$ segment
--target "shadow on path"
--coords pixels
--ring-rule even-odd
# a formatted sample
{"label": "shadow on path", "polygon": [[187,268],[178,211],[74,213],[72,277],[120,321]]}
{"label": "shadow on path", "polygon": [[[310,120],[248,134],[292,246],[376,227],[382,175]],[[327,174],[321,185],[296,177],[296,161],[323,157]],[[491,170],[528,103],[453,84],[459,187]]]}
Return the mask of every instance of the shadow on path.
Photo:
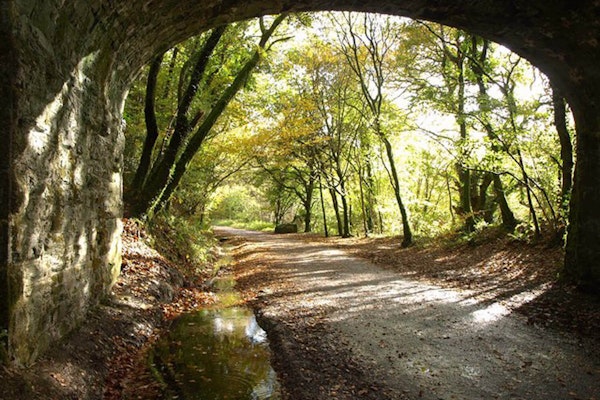
{"label": "shadow on path", "polygon": [[[502,302],[479,301],[468,290],[460,291],[425,284],[351,256],[341,250],[284,236],[218,228],[214,231],[221,236],[241,236],[248,241],[237,252],[240,285],[246,289],[254,287],[259,293],[256,305],[264,319],[288,326],[295,335],[302,335],[302,329],[319,326],[322,340],[333,346],[333,350],[347,354],[380,388],[381,398],[470,399],[595,399],[600,395],[600,357],[592,345],[525,324],[524,318],[513,315]],[[534,298],[536,293],[523,293],[523,298]]]}

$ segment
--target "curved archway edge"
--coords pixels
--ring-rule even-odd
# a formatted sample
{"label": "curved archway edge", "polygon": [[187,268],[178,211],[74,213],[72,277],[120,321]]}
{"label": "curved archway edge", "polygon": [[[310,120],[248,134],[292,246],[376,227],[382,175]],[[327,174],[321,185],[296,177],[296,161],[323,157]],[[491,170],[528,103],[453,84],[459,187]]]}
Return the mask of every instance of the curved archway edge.
{"label": "curved archway edge", "polygon": [[53,342],[77,325],[90,307],[108,294],[120,268],[121,169],[123,141],[121,112],[128,85],[141,66],[154,55],[191,36],[219,24],[266,14],[303,11],[349,10],[385,13],[438,22],[470,31],[501,43],[528,59],[546,73],[567,96],[577,123],[577,158],[565,270],[574,279],[600,289],[600,99],[600,1],[495,0],[339,0],[267,1],[211,0],[207,1],[147,0],[114,1],[0,0],[0,124],[3,133],[0,148],[0,330],[7,330],[9,356],[22,365],[32,361]]}

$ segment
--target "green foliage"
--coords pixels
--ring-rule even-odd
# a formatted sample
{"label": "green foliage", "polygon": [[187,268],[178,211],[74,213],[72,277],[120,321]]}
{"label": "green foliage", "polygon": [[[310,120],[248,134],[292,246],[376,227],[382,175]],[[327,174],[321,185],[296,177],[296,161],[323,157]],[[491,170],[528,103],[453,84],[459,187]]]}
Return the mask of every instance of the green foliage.
{"label": "green foliage", "polygon": [[148,225],[149,230],[153,241],[153,246],[168,259],[174,261],[178,269],[187,276],[192,276],[197,275],[210,269],[211,263],[215,261],[215,253],[214,248],[218,244],[211,231],[205,229],[199,224],[197,219],[191,218],[179,217],[166,213],[159,213]]}
{"label": "green foliage", "polygon": [[515,228],[514,232],[509,233],[509,236],[518,241],[525,242],[530,242],[534,236],[534,231],[532,225],[529,223],[521,223]]}
{"label": "green foliage", "polygon": [[270,214],[269,206],[264,202],[262,194],[259,189],[244,185],[226,185],[218,190],[210,206],[210,212],[212,220],[234,220],[245,223],[249,223],[255,221],[268,221]]}
{"label": "green foliage", "polygon": [[[272,18],[265,17],[251,23],[243,22],[227,27],[217,27],[198,38],[193,38],[181,47],[173,49],[168,68],[162,68],[165,61],[164,54],[154,59],[148,73],[144,112],[147,131],[140,160],[133,178],[126,186],[125,191],[129,214],[150,217],[167,204],[180,184],[190,164],[207,139],[224,130],[221,118],[236,95],[248,82],[254,70],[266,53],[279,40],[272,36],[285,19],[287,15],[280,15]],[[178,63],[176,56],[180,53],[187,56],[183,63]],[[157,95],[164,88],[163,101],[156,101]],[[177,90],[171,90],[174,81],[177,81]],[[259,33],[259,39],[257,44],[253,33]],[[126,156],[130,158],[134,152],[130,151]],[[161,107],[168,102],[168,107]]]}
{"label": "green foliage", "polygon": [[[290,30],[274,38],[267,58],[218,120],[196,157],[190,161],[186,176],[172,198],[169,211],[175,219],[190,219],[205,227],[209,222],[270,230],[273,222],[291,222],[312,213],[311,228],[336,234],[345,217],[352,234],[401,234],[402,220],[395,198],[394,184],[398,186],[416,237],[450,236],[451,231],[460,231],[467,218],[473,218],[473,229],[466,241],[481,236],[503,222],[498,192],[490,181],[490,174],[499,177],[505,200],[515,218],[522,224],[513,235],[527,237],[536,225],[556,228],[564,222],[566,209],[560,189],[560,145],[554,129],[548,80],[524,60],[498,45],[453,28],[378,15],[364,20],[355,14],[305,14],[289,19]],[[256,22],[248,21],[231,26],[209,62],[200,97],[195,98],[191,110],[208,112],[223,87],[230,84],[255,47],[260,30]],[[206,39],[206,34],[179,45],[177,58],[173,59],[174,49],[165,54],[158,84],[157,114],[163,142],[167,142],[182,81],[186,81],[197,50]],[[144,70],[131,90],[125,112],[128,139],[125,162],[126,182],[138,160],[143,131]],[[398,183],[393,183],[390,159],[396,161]],[[354,22],[352,36],[345,24]],[[386,140],[392,149],[387,153]]]}

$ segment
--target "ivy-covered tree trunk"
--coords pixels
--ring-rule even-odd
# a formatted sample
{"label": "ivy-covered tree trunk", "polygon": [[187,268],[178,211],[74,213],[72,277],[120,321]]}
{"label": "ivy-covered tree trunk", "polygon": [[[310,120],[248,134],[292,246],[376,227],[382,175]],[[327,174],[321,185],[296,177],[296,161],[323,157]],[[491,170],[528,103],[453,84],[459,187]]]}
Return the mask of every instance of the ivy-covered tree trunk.
{"label": "ivy-covered tree trunk", "polygon": [[156,90],[158,75],[160,71],[163,58],[163,53],[152,61],[149,69],[146,88],[144,113],[146,128],[146,135],[142,150],[141,156],[130,190],[130,194],[135,199],[135,194],[140,191],[151,165],[151,158],[154,147],[159,135],[159,130],[156,118],[155,104]]}
{"label": "ivy-covered tree trunk", "polygon": [[142,204],[147,212],[167,201],[179,184],[185,173],[191,160],[200,148],[206,137],[218,119],[235,95],[243,86],[252,71],[261,59],[258,50],[245,65],[236,77],[230,86],[226,88],[222,95],[215,104],[198,129],[190,139],[175,165],[170,167],[168,172],[173,169],[172,173],[165,175],[162,186],[155,183],[144,189]]}
{"label": "ivy-covered tree trunk", "polygon": [[[180,103],[175,124],[175,129],[168,146],[160,161],[156,165],[138,197],[135,207],[136,215],[150,215],[167,202],[181,181],[191,161],[200,148],[205,139],[225,109],[237,93],[244,85],[252,72],[259,62],[269,40],[279,25],[283,22],[287,15],[283,14],[276,17],[269,28],[265,28],[261,22],[262,33],[257,49],[239,71],[231,84],[227,87],[216,101],[193,135],[187,139],[191,126],[187,117],[187,111],[198,89],[198,84],[190,84]],[[209,58],[221,37],[225,28],[216,28],[207,40],[203,48],[190,81],[198,83],[203,75]]]}
{"label": "ivy-covered tree trunk", "polygon": [[175,120],[175,129],[165,150],[159,157],[150,171],[151,160],[159,129],[156,122],[155,97],[157,79],[162,60],[162,55],[152,63],[149,74],[146,94],[145,113],[147,133],[139,165],[130,192],[127,196],[129,207],[133,215],[140,216],[148,211],[153,200],[157,200],[159,192],[168,180],[171,169],[182,146],[192,126],[189,122],[188,115],[191,104],[199,88],[200,81],[204,75],[210,57],[226,29],[226,25],[213,30],[201,49],[184,94],[179,100]]}
{"label": "ivy-covered tree trunk", "polygon": [[167,80],[164,87],[163,93],[163,97],[165,97],[165,98],[169,95],[171,88],[171,84],[174,77],[173,76],[176,63],[179,53],[179,49],[177,46],[173,48],[169,65],[168,71]]}

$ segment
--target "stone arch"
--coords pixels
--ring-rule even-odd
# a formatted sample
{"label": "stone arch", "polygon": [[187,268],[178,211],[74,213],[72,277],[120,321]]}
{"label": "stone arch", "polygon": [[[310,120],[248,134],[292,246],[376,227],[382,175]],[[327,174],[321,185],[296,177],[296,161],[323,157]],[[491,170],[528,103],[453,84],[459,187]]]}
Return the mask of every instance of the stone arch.
{"label": "stone arch", "polygon": [[142,0],[120,1],[8,0],[0,2],[0,121],[2,144],[0,148],[0,329],[7,329],[9,355],[18,362],[27,363],[79,322],[91,305],[108,293],[120,267],[121,165],[122,142],[121,113],[126,91],[134,75],[154,54],[206,29],[235,20],[281,12],[335,10],[349,10],[387,13],[434,21],[471,31],[503,44],[523,56],[544,71],[566,95],[574,111],[577,127],[577,163],[566,264],[572,277],[599,287],[600,269],[596,264],[600,254],[600,155],[600,3],[594,1],[546,0],[299,0],[210,0],[206,1]]}

